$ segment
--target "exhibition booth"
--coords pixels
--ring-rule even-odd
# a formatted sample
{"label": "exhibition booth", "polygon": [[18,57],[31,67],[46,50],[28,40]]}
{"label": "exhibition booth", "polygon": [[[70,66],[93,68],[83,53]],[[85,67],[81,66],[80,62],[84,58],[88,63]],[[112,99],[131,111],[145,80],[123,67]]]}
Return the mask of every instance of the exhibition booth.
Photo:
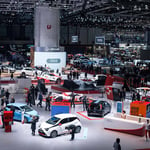
{"label": "exhibition booth", "polygon": [[131,134],[139,136],[144,136],[145,132],[145,123],[147,119],[150,119],[148,118],[141,117],[130,115],[126,115],[126,119],[125,119],[121,117],[121,113],[113,113],[115,114],[110,114],[104,117],[104,129],[106,129],[114,131],[119,131],[119,132]]}

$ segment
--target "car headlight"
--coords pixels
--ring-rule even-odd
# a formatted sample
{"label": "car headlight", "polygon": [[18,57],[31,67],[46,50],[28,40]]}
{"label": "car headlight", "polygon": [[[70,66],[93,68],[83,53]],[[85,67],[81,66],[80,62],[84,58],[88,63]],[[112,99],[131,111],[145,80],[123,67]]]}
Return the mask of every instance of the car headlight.
{"label": "car headlight", "polygon": [[50,130],[48,129],[50,128],[45,128],[46,131]]}

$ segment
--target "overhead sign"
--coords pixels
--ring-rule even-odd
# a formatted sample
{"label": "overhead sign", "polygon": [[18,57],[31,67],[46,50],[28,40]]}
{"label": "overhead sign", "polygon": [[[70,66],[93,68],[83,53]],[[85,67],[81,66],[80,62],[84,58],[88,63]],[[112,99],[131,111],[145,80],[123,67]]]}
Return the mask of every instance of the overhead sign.
{"label": "overhead sign", "polygon": [[103,36],[96,36],[95,39],[95,44],[100,44],[98,45],[105,44],[105,37]]}
{"label": "overhead sign", "polygon": [[47,59],[47,63],[60,63],[62,61],[59,59]]}

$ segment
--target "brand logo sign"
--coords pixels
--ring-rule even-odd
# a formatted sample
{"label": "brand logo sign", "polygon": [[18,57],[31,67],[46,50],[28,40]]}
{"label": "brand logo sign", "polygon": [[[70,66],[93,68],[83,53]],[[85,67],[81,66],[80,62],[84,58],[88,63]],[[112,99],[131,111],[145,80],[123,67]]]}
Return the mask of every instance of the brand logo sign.
{"label": "brand logo sign", "polygon": [[57,59],[47,59],[47,63],[60,63],[61,61],[62,60],[55,58]]}
{"label": "brand logo sign", "polygon": [[51,25],[47,25],[47,28],[48,30],[51,29],[52,26]]}

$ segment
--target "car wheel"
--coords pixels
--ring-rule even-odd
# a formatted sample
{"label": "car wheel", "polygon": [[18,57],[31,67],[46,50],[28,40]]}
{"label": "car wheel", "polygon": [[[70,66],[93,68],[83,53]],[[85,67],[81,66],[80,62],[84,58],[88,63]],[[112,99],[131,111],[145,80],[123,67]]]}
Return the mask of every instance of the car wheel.
{"label": "car wheel", "polygon": [[80,125],[79,127],[78,125],[75,130],[75,133],[80,133],[81,129]]}
{"label": "car wheel", "polygon": [[50,135],[51,138],[53,138],[57,137],[57,131],[52,131]]}
{"label": "car wheel", "polygon": [[24,121],[24,123],[28,123],[28,120],[25,116]]}
{"label": "car wheel", "polygon": [[56,82],[58,84],[62,83],[61,82],[61,79],[57,79]]}

